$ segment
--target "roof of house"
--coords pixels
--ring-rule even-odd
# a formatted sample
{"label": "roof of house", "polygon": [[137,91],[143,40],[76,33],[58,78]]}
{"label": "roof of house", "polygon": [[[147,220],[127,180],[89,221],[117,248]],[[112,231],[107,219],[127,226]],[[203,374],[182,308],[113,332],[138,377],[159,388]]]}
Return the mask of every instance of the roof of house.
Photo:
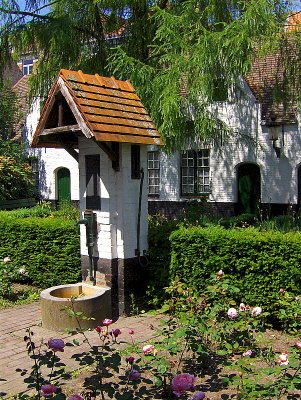
{"label": "roof of house", "polygon": [[299,11],[295,12],[293,12],[289,14],[289,16],[287,20],[287,26],[286,31],[289,32],[295,31],[301,29],[301,12]]}
{"label": "roof of house", "polygon": [[16,94],[18,102],[18,110],[17,121],[14,125],[13,128],[15,135],[13,140],[17,140],[20,139],[22,132],[22,128],[24,124],[30,109],[29,96],[29,84],[28,79],[30,75],[24,75],[18,81],[12,88],[12,89]]}
{"label": "roof of house", "polygon": [[[262,106],[262,120],[269,124],[272,118],[276,117],[276,124],[292,124],[297,122],[297,103],[295,99],[297,88],[292,81],[288,84],[286,67],[284,61],[287,56],[291,62],[297,62],[295,43],[291,34],[301,30],[301,12],[294,12],[289,14],[285,30],[287,34],[283,43],[283,48],[279,48],[273,52],[260,57],[256,57],[252,64],[251,70],[245,79],[256,99]],[[290,96],[286,95],[290,92]]]}
{"label": "roof of house", "polygon": [[[296,101],[291,101],[291,98],[281,97],[280,91],[281,92],[285,78],[285,68],[280,60],[281,56],[278,52],[261,57],[258,57],[253,63],[251,70],[245,79],[256,99],[261,105],[261,120],[268,124],[271,121],[273,117],[276,117],[276,124],[291,124],[296,123],[297,119],[296,120],[297,105]],[[276,100],[277,90],[279,90],[278,96],[278,100]],[[293,87],[290,89],[294,91]]]}
{"label": "roof of house", "polygon": [[160,136],[130,81],[119,81],[114,78],[102,77],[97,74],[93,75],[86,74],[81,71],[73,71],[62,69],[51,89],[47,100],[42,111],[40,119],[32,141],[32,147],[60,147],[60,139],[68,132],[71,146],[76,147],[75,135],[83,134],[89,138],[93,138],[98,142],[121,142],[151,144],[162,145]]}

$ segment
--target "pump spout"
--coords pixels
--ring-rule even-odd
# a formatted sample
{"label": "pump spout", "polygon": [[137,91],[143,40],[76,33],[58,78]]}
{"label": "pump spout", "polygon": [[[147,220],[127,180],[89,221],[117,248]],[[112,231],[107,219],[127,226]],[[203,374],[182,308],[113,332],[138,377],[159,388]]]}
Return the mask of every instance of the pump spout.
{"label": "pump spout", "polygon": [[75,221],[75,226],[77,226],[81,224],[84,224],[86,227],[88,224],[88,220],[86,219],[82,219],[80,220],[76,222]]}

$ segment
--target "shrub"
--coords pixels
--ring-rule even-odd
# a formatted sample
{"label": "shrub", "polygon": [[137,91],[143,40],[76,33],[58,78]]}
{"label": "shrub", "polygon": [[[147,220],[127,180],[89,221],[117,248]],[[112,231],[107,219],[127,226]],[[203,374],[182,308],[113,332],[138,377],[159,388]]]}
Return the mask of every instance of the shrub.
{"label": "shrub", "polygon": [[43,287],[47,287],[61,284],[77,282],[80,278],[80,269],[79,236],[78,231],[74,226],[74,222],[61,218],[55,218],[51,217],[47,218],[11,218],[2,216],[0,220],[0,258],[4,258],[8,254],[13,258],[15,264],[24,266],[33,284]]}
{"label": "shrub", "polygon": [[0,211],[0,217],[11,218],[15,219],[16,218],[23,218],[34,217],[43,218],[52,216],[55,217],[59,217],[67,219],[74,221],[78,220],[80,216],[79,210],[72,206],[71,202],[64,202],[62,207],[56,211],[52,209],[50,202],[43,201],[33,207],[29,208],[23,208],[7,211]]}
{"label": "shrub", "polygon": [[184,283],[196,290],[201,291],[205,286],[210,275],[222,269],[236,280],[240,293],[236,301],[250,303],[259,302],[269,311],[276,313],[276,305],[279,289],[282,288],[298,295],[301,287],[301,280],[299,270],[301,258],[301,235],[297,233],[282,234],[278,232],[259,232],[253,228],[226,230],[219,227],[209,229],[197,228],[179,230],[171,234],[172,257],[171,262],[171,277],[179,276]]}
{"label": "shrub", "polygon": [[28,198],[34,196],[34,187],[33,176],[30,165],[26,163],[19,160],[8,157],[0,156],[0,183],[1,189],[0,196],[0,200],[6,200],[22,198]]}
{"label": "shrub", "polygon": [[247,214],[243,214],[229,218],[230,219],[220,220],[218,224],[226,228],[242,227],[245,228],[250,226],[254,226],[258,224],[258,221],[254,214],[250,214],[246,213]]}
{"label": "shrub", "polygon": [[148,285],[147,292],[148,302],[153,305],[160,305],[162,301],[166,298],[166,294],[162,289],[170,284],[170,273],[169,269],[170,263],[170,250],[171,252],[169,237],[171,233],[178,228],[177,221],[167,219],[159,215],[156,215],[149,218],[149,231],[148,236],[149,246],[148,257],[149,261],[148,270]]}

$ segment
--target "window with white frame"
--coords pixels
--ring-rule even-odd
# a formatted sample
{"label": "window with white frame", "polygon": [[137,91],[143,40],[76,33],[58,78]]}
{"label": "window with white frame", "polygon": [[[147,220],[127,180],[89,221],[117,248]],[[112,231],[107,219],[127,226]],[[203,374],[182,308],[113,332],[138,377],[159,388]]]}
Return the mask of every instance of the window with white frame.
{"label": "window with white frame", "polygon": [[159,196],[160,186],[160,169],[159,152],[157,151],[151,151],[147,153],[147,157],[148,179],[148,192],[149,196]]}
{"label": "window with white frame", "polygon": [[209,159],[210,153],[209,149],[202,149],[197,151],[191,150],[182,153],[181,158],[181,195],[196,196],[204,194],[208,194],[210,190],[210,172]]}
{"label": "window with white frame", "polygon": [[33,69],[33,59],[29,59],[31,60],[23,60],[22,65],[22,71],[23,75],[28,75],[32,73]]}

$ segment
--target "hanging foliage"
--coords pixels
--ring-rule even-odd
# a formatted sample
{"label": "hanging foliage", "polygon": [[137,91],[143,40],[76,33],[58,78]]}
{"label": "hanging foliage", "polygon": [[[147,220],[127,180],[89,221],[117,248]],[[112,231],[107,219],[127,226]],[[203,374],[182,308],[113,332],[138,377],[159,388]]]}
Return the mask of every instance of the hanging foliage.
{"label": "hanging foliage", "polygon": [[[215,139],[229,129],[209,109],[213,101],[227,100],[228,88],[239,86],[239,78],[247,76],[255,57],[264,57],[268,52],[278,50],[280,45],[287,38],[284,28],[290,1],[272,0],[148,0],[55,0],[51,2],[39,0],[28,0],[25,12],[21,13],[15,1],[2,0],[1,13],[3,23],[0,36],[0,59],[2,65],[10,52],[20,53],[31,51],[39,58],[37,72],[31,80],[33,92],[45,96],[60,68],[81,69],[86,73],[113,74],[118,79],[129,79],[137,90],[169,148],[185,146],[193,141]],[[288,61],[287,52],[283,52],[281,61],[294,70],[294,75],[288,74],[288,79],[296,76],[300,68],[297,55],[292,63]],[[290,33],[289,42],[294,41],[294,54],[300,54],[300,36],[295,32]]]}

